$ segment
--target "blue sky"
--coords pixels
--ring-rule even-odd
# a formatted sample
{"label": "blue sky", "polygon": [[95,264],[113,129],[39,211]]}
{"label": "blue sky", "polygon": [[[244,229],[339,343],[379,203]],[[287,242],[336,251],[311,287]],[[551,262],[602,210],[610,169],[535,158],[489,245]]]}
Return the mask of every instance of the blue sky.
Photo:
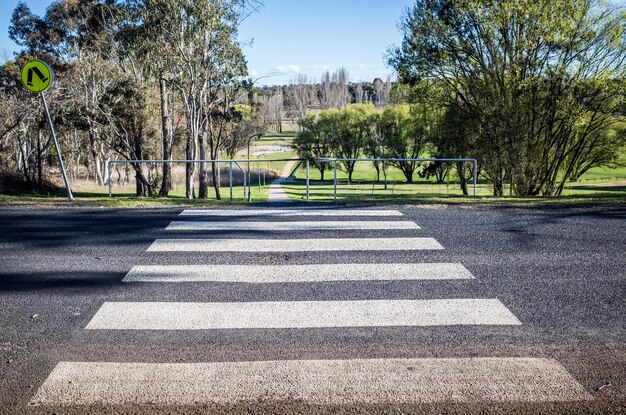
{"label": "blue sky", "polygon": [[388,46],[401,43],[402,36],[396,27],[406,7],[412,4],[412,0],[317,0],[313,1],[289,0],[266,0],[262,9],[244,22],[240,32],[240,40],[245,41],[253,39],[252,45],[243,47],[249,63],[250,75],[255,78],[277,72],[283,74],[259,80],[258,84],[284,83],[299,73],[304,73],[319,80],[324,69],[334,70],[344,66],[348,70],[352,81],[371,81],[377,77],[384,78],[393,72],[385,65],[384,55]]}
{"label": "blue sky", "polygon": [[[284,84],[299,73],[304,73],[318,80],[325,69],[334,70],[345,66],[352,81],[371,81],[376,77],[385,78],[393,72],[385,64],[384,54],[389,46],[401,43],[402,36],[396,27],[406,7],[412,4],[411,0],[265,0],[261,9],[245,21],[240,30],[240,40],[245,44],[244,49],[251,77],[258,79],[258,85]],[[0,0],[0,61],[4,62],[5,56],[10,56],[19,48],[8,37],[8,28],[12,12],[19,0]],[[40,15],[44,13],[51,0],[25,0],[32,11]]]}

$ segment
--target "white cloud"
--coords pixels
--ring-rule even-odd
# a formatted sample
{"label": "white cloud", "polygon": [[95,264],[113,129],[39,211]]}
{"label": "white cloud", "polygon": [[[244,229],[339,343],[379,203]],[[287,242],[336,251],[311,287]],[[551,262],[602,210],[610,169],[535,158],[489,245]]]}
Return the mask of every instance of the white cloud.
{"label": "white cloud", "polygon": [[286,66],[280,65],[273,67],[273,70],[279,72],[289,74],[298,73],[302,72],[302,68],[298,65],[292,64]]}

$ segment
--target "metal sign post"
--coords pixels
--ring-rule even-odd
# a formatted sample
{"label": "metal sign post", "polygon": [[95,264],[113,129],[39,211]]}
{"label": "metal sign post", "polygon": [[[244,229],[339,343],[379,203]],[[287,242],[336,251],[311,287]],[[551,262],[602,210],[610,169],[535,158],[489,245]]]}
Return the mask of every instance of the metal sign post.
{"label": "metal sign post", "polygon": [[68,179],[63,160],[61,148],[58,142],[44,93],[54,82],[54,74],[50,66],[44,62],[37,60],[31,60],[24,65],[21,72],[21,76],[22,82],[26,89],[32,92],[40,94],[48,123],[57,153],[64,182],[67,190],[68,198],[71,202],[74,199]]}
{"label": "metal sign post", "polygon": [[68,179],[63,159],[61,150],[57,139],[52,121],[46,101],[44,92],[41,92],[41,96],[43,105],[45,110],[52,137],[56,148],[63,179],[67,190],[68,198],[71,202],[74,199]]}

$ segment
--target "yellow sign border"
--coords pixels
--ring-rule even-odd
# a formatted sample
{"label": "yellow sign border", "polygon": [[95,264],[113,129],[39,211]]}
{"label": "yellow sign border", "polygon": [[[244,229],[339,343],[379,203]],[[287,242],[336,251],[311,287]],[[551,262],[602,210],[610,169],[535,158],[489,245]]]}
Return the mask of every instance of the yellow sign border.
{"label": "yellow sign border", "polygon": [[[33,59],[23,64],[21,71],[21,80],[24,87],[31,92],[36,93],[40,93],[44,92],[50,88],[54,82],[54,73],[49,64],[37,59]],[[48,79],[41,83],[41,75]],[[37,80],[38,78],[40,82],[32,82]]]}

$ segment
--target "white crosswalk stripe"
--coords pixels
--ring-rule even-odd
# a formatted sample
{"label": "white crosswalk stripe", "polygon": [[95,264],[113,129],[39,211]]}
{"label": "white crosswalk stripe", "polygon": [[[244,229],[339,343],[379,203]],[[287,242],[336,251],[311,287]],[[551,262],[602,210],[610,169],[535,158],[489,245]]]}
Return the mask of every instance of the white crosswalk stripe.
{"label": "white crosswalk stripe", "polygon": [[151,404],[164,405],[219,404],[275,400],[290,401],[298,400],[314,404],[473,402],[547,402],[588,400],[592,398],[585,390],[559,363],[551,359],[534,358],[467,358],[447,359],[430,358],[426,359],[384,359],[318,360],[194,363],[147,363],[65,362],[59,363],[31,401],[32,405]]}
{"label": "white crosswalk stripe", "polygon": [[412,221],[310,221],[288,222],[222,222],[218,221],[204,222],[174,221],[167,226],[166,230],[173,231],[273,231],[302,231],[325,230],[418,230],[421,228]]}
{"label": "white crosswalk stripe", "polygon": [[187,282],[219,282],[242,283],[296,283],[330,281],[419,280],[455,280],[474,279],[473,275],[461,263],[423,263],[391,264],[381,263],[379,264],[322,264],[300,265],[148,265],[134,266],[124,278],[123,282],[164,282],[168,283]]}
{"label": "white crosswalk stripe", "polygon": [[203,210],[184,210],[179,216],[210,216],[233,217],[253,217],[255,216],[266,217],[313,216],[357,217],[373,216],[371,217],[400,216],[404,216],[401,212],[397,210],[345,209],[207,209]]}
{"label": "white crosswalk stripe", "polygon": [[[262,401],[299,401],[312,404],[424,403],[533,402],[582,401],[593,397],[554,359],[524,357],[361,359],[357,357],[349,360],[292,360],[177,363],[81,362],[63,361],[58,364],[31,400],[30,405],[124,405],[128,404],[171,405],[221,404]],[[492,298],[385,299],[330,301],[188,302],[181,298],[177,301],[104,302],[87,325],[86,330],[152,331],[309,329],[335,329],[389,327],[423,327],[433,331],[452,326],[471,331],[476,326],[518,327],[523,324],[500,300]],[[318,230],[382,230],[421,229],[415,222],[394,220],[403,214],[397,210],[353,209],[197,209],[183,211],[179,217],[208,218],[202,221],[173,221],[166,229],[170,231],[275,231],[287,234],[285,239],[233,239],[213,238],[193,239],[156,239],[146,251],[163,253],[192,252],[216,253],[225,252],[257,253],[444,250],[436,239],[427,237],[333,238],[297,239],[288,237],[295,232]],[[324,264],[324,256],[320,254],[321,264],[145,265],[134,266],[122,280],[126,283],[230,283],[241,284],[366,282],[371,281],[416,281],[438,280],[437,284],[454,284],[454,280],[473,280],[475,276],[460,263],[361,263]],[[248,218],[299,217],[344,217],[348,220],[310,221],[244,221]],[[393,220],[350,220],[368,216]]]}
{"label": "white crosswalk stripe", "polygon": [[327,239],[321,238],[319,239],[192,239],[157,239],[147,250],[153,252],[294,252],[347,251],[388,251],[435,250],[445,249],[434,238],[345,238]]}
{"label": "white crosswalk stripe", "polygon": [[264,302],[213,303],[147,302],[120,302],[104,303],[85,329],[130,330],[195,330],[228,329],[292,328],[378,327],[399,326],[503,325],[521,325],[520,321],[497,299],[444,299],[440,300],[376,300],[354,301],[286,301]]}

